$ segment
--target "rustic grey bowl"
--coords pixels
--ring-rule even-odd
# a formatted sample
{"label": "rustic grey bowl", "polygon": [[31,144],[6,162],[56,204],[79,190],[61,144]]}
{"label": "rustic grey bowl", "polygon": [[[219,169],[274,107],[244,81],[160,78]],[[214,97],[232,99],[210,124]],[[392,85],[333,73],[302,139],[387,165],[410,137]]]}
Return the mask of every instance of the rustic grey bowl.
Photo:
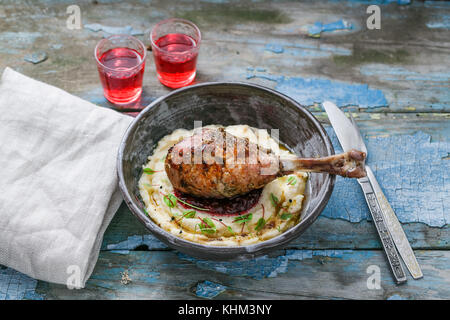
{"label": "rustic grey bowl", "polygon": [[138,181],[145,163],[160,139],[178,128],[193,129],[195,121],[202,121],[203,125],[216,124],[226,125],[245,124],[258,128],[269,129],[278,128],[280,140],[299,156],[310,157],[334,155],[334,149],[326,132],[314,116],[302,106],[283,94],[261,86],[245,83],[204,83],[179,89],[153,102],[138,115],[127,130],[120,145],[117,164],[120,189],[128,206],[132,212],[156,237],[169,246],[191,256],[209,260],[240,260],[253,258],[285,245],[296,238],[314,222],[326,205],[334,187],[335,175],[310,173],[301,220],[296,226],[272,239],[254,245],[226,247],[212,246],[195,243],[176,237],[157,226],[143,211],[138,189]]}

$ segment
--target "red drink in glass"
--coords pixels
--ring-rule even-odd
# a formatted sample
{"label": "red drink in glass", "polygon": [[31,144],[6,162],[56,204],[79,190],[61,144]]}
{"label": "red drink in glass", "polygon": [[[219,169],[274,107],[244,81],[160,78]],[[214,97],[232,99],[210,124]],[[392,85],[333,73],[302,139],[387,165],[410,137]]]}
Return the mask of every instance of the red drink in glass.
{"label": "red drink in glass", "polygon": [[195,40],[188,36],[183,34],[168,34],[158,39],[155,43],[162,51],[166,51],[172,53],[180,53],[177,55],[166,54],[159,52],[155,52],[155,63],[158,74],[158,76],[163,83],[167,82],[169,87],[171,83],[177,83],[184,82],[187,78],[189,83],[192,82],[195,77],[198,52],[191,52],[191,50],[197,46]]}
{"label": "red drink in glass", "polygon": [[100,79],[103,86],[105,99],[115,104],[127,104],[136,101],[140,96],[142,92],[142,84],[145,65],[145,60],[146,50],[143,44],[137,39],[133,37],[125,35],[116,35],[103,40],[97,45],[96,54]]}
{"label": "red drink in glass", "polygon": [[194,24],[188,21],[181,19],[168,19],[157,24],[152,31],[151,36],[152,48],[158,79],[165,85],[172,88],[177,88],[185,86],[191,83],[195,79],[196,71],[196,65],[201,37],[200,32]]}

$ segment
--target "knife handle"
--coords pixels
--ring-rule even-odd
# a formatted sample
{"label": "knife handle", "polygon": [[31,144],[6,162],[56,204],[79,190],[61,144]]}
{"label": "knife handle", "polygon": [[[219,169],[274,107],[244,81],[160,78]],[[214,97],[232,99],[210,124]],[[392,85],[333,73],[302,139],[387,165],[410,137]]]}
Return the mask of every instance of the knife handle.
{"label": "knife handle", "polygon": [[365,178],[357,179],[362,189],[371,214],[379,236],[391,268],[394,277],[397,284],[406,282],[406,275],[401,264],[400,257],[396,249],[391,235],[386,226],[386,222],[382,213],[373,188],[368,178],[364,177]]}

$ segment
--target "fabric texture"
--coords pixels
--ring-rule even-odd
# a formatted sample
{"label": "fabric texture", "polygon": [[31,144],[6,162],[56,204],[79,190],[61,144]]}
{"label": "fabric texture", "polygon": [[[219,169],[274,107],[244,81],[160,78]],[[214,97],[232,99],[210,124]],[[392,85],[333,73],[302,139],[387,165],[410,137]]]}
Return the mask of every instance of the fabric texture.
{"label": "fabric texture", "polygon": [[121,203],[122,199],[117,185],[116,164],[117,151],[122,137],[132,118],[108,109],[96,106],[57,88],[32,79],[6,68],[0,83],[0,264],[10,267],[37,279],[62,284],[69,284],[74,287],[83,287],[91,274],[97,261],[104,232]]}

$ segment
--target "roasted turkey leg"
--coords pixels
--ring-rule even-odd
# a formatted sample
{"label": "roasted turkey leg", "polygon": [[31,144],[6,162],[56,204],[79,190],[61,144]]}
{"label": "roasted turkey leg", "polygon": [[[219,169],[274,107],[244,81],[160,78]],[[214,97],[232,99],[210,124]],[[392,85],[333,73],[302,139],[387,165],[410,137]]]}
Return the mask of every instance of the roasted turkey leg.
{"label": "roasted turkey leg", "polygon": [[321,172],[340,175],[345,177],[358,178],[365,176],[364,164],[366,156],[364,152],[353,150],[341,154],[320,158],[281,158],[269,150],[263,148],[245,139],[237,137],[225,132],[224,128],[213,129],[209,128],[203,128],[190,137],[185,138],[169,149],[165,162],[165,170],[174,188],[197,197],[222,199],[244,194],[256,189],[261,188],[278,177],[298,171]]}

